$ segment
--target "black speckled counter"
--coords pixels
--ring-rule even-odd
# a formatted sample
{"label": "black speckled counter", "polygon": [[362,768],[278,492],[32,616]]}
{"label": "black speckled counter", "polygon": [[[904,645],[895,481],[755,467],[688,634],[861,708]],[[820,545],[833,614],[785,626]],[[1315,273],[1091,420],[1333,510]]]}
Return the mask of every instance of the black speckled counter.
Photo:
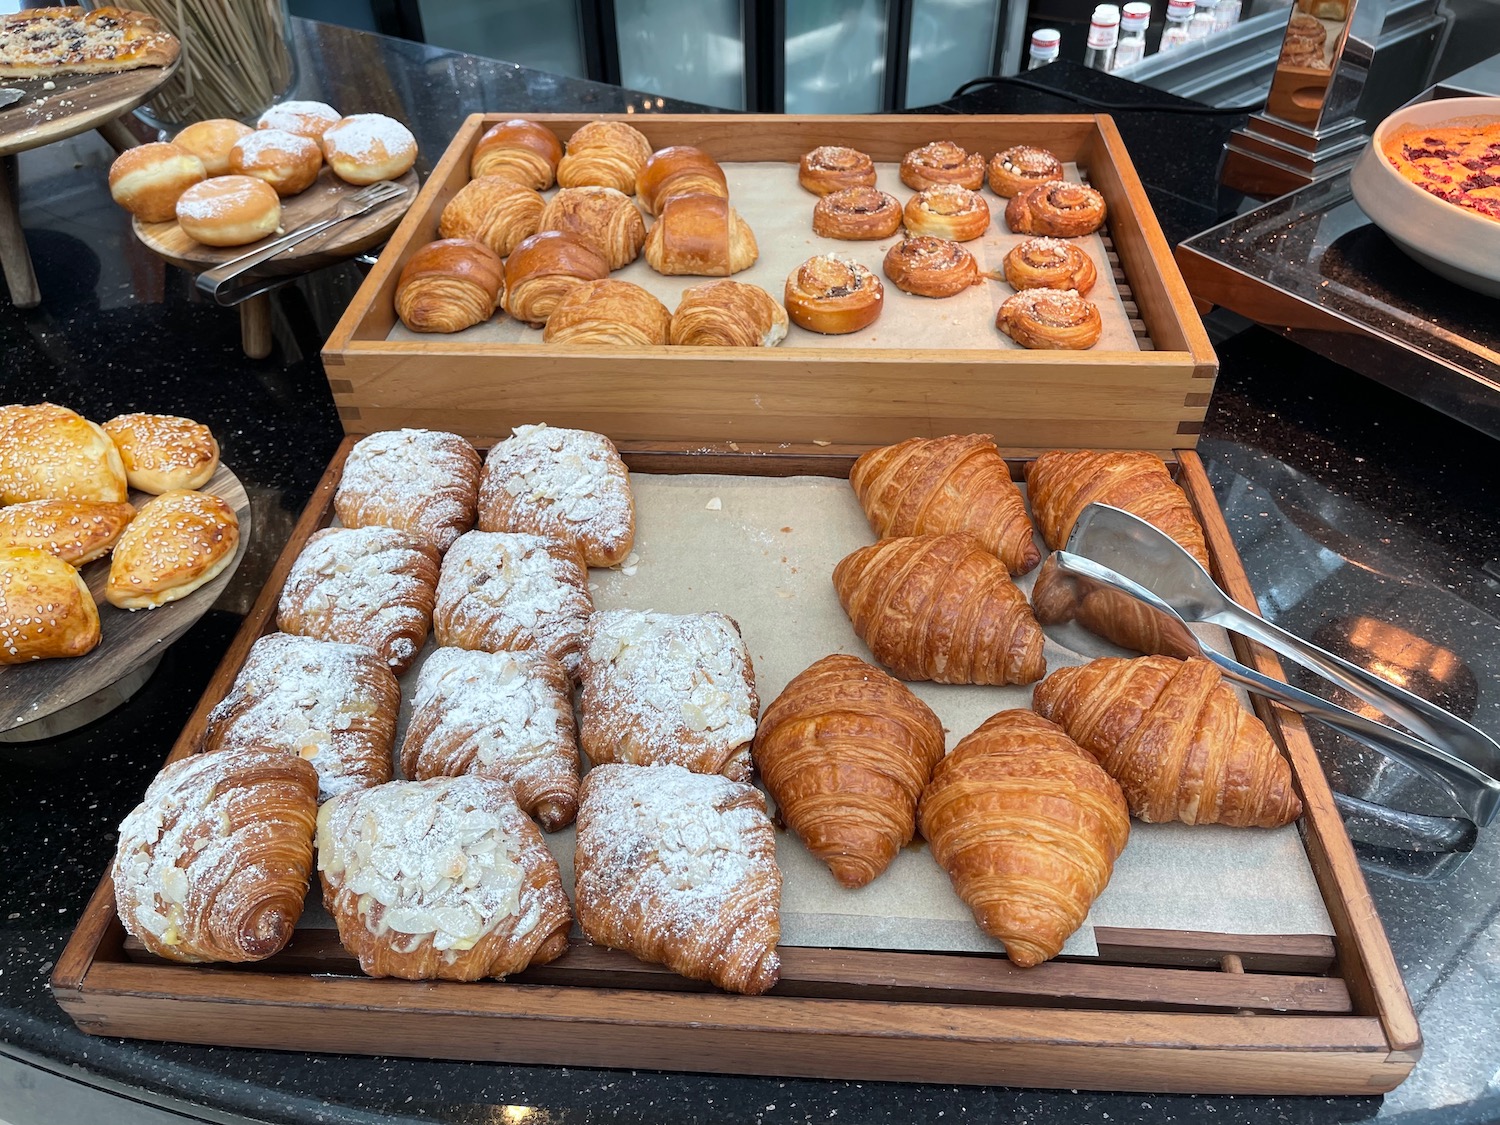
{"label": "black speckled counter", "polygon": [[[102,419],[125,409],[182,412],[211,424],[255,504],[255,545],[220,605],[169,650],[153,679],[129,705],[86,729],[42,744],[0,745],[5,780],[0,819],[8,870],[0,895],[0,1054],[200,1120],[524,1122],[1058,1122],[1479,1122],[1500,1119],[1500,1041],[1494,1033],[1500,1000],[1500,847],[1487,831],[1469,856],[1421,865],[1371,847],[1371,886],[1423,1024],[1427,1052],[1409,1081],[1384,1099],[1149,1096],[701,1076],[274,1053],[93,1038],[78,1033],[47,991],[48,973],[113,851],[115,826],[144,792],[270,566],[340,435],[316,350],[359,280],[354,266],[327,271],[277,294],[277,348],[265,362],[243,358],[235,315],[203,304],[186,275],[161,264],[137,244],[102,186],[111,152],[89,134],[21,158],[23,214],[45,301],[28,313],[0,304],[0,401],[55,399]],[[1488,730],[1500,729],[1500,583],[1495,442],[1263,331],[1249,329],[1221,344],[1222,372],[1200,448],[1267,613],[1312,635],[1348,637],[1361,617],[1396,623],[1465,672],[1428,687]],[[303,95],[355,110],[388,110],[411,121],[427,158],[436,156],[467,113],[482,110],[637,111],[693,108],[502,64],[318,25],[301,26]],[[1213,167],[1228,120],[1135,111],[1119,115],[1127,143],[1172,240],[1218,219]],[[1329,741],[1330,773],[1355,792],[1381,792],[1418,811],[1444,812],[1432,794]],[[1038,78],[1090,96],[1170,105],[1176,99],[1076,68],[1052,67]],[[951,107],[970,112],[1068,111],[1077,105],[1027,88],[999,87],[969,95]]]}

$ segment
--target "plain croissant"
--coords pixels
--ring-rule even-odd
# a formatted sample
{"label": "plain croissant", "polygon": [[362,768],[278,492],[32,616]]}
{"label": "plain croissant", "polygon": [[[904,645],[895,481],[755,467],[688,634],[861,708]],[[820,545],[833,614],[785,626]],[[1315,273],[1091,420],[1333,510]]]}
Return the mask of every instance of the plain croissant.
{"label": "plain croissant", "polygon": [[986,549],[1002,559],[1012,575],[1027,573],[1041,560],[1022,496],[990,434],[969,434],[930,439],[916,438],[868,451],[855,462],[849,480],[874,532],[882,537],[967,531],[975,535]]}
{"label": "plain croissant", "polygon": [[1033,705],[1037,712],[1057,722],[1121,784],[1134,816],[1149,822],[1219,823],[1234,826],[1278,827],[1298,818],[1302,806],[1293,789],[1289,766],[1261,723],[1244,707],[1213,665],[1200,659],[1182,661],[1161,655],[1137,658],[1103,658],[1081,666],[1058,669],[1034,689]]}
{"label": "plain croissant", "polygon": [[939,764],[921,797],[920,824],[936,860],[948,873],[958,896],[971,908],[981,929],[1004,943],[1009,959],[1027,968],[1057,955],[1108,882],[1129,835],[1129,815],[1119,786],[1056,725],[1026,710],[1009,710],[991,717],[965,738]]}
{"label": "plain croissant", "polygon": [[1045,674],[1044,637],[1023,594],[1012,581],[1006,567],[968,533],[886,539],[847,555],[835,568],[832,581],[857,633],[876,657],[901,679],[970,684],[1020,684],[1033,682]]}
{"label": "plain croissant", "polygon": [[861,887],[879,875],[914,834],[919,794],[944,752],[944,732],[939,718],[903,684],[854,656],[838,654],[823,658],[795,677],[763,714],[753,745],[754,765],[778,806],[782,820],[831,871],[842,886]]}

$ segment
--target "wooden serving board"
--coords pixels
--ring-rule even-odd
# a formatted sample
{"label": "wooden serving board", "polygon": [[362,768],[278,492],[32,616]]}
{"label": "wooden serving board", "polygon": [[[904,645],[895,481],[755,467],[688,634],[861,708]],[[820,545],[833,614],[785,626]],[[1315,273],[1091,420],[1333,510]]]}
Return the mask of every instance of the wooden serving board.
{"label": "wooden serving board", "polygon": [[113,74],[42,76],[24,79],[0,78],[0,87],[25,90],[25,99],[0,111],[0,155],[13,154],[57,141],[97,127],[115,119],[143,104],[176,72],[178,61],[169,66],[144,68]]}
{"label": "wooden serving board", "polygon": [[[126,938],[114,911],[112,880],[104,878],[52,974],[53,993],[83,1031],[98,1034],[259,1048],[794,1076],[1151,1091],[1330,1094],[1389,1091],[1407,1075],[1421,1052],[1415,1017],[1321,769],[1299,719],[1259,703],[1257,710],[1286,751],[1306,810],[1302,823],[1306,851],[1336,931],[1334,936],[1245,936],[1112,928],[1097,931],[1098,959],[1054,961],[1027,971],[994,954],[782,948],[782,981],[765,997],[728,996],[613,951],[577,943],[561,959],[498,983],[415,982],[364,978],[329,931],[302,930],[284,952],[258,965],[199,967],[163,963]],[[201,747],[208,712],[227,692],[255,640],[272,628],[281,586],[309,535],[333,520],[332,501],[352,439],[346,440],[315,492],[259,598],[171,752],[174,760]],[[846,475],[856,451],[787,443],[761,450],[700,444],[691,450],[623,441],[622,452],[634,472],[722,472],[753,476]],[[1204,525],[1218,581],[1243,604],[1255,604],[1200,460],[1183,450],[1177,474]],[[1236,638],[1236,656],[1270,675],[1281,675],[1275,658]]]}
{"label": "wooden serving board", "polygon": [[[239,522],[239,540],[232,562],[210,582],[184,598],[150,610],[126,611],[109,604],[104,597],[110,566],[110,555],[85,565],[81,570],[98,607],[103,639],[91,652],[77,658],[46,660],[0,668],[0,714],[5,725],[0,731],[0,741],[28,739],[27,727],[95,696],[159,655],[174,640],[199,620],[211,607],[229,583],[244,556],[252,532],[250,499],[236,475],[222,464],[203,490],[224,498],[232,505]],[[132,492],[130,500],[138,509],[152,498],[148,493]]]}

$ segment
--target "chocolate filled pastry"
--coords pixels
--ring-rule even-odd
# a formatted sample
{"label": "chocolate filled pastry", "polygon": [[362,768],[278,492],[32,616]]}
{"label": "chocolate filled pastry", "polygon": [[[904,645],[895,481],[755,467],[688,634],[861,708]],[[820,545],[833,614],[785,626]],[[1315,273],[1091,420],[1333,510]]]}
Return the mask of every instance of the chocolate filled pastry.
{"label": "chocolate filled pastry", "polygon": [[702,284],[684,290],[669,329],[669,342],[674,345],[754,347],[778,345],[787,335],[789,319],[786,310],[760,287],[725,279]]}
{"label": "chocolate filled pastry", "polygon": [[386,526],[417,535],[443,552],[462,534],[474,528],[481,463],[478,453],[468,441],[453,433],[408,428],[374,433],[358,440],[347,456],[334,501],[335,510],[344,527]]}
{"label": "chocolate filled pastry", "polygon": [[931,236],[962,242],[980,238],[990,227],[990,213],[988,205],[977,192],[955,185],[941,185],[921,191],[908,201],[903,212],[904,224],[912,236]]}
{"label": "chocolate filled pastry", "polygon": [[239,541],[238,519],[229,503],[217,495],[193,490],[174,490],[162,494],[143,505],[114,546],[105,596],[112,605],[124,609],[154,608],[181,599],[214,579],[233,561]]}
{"label": "chocolate filled pastry", "polygon": [[1092,347],[1102,334],[1102,320],[1097,305],[1071,290],[1031,289],[1014,294],[1003,303],[997,315],[996,327],[1025,348],[1081,350]]}
{"label": "chocolate filled pastry", "polygon": [[653,153],[637,177],[636,197],[650,215],[659,214],[666,200],[676,195],[703,194],[728,199],[727,182],[722,168],[709,154],[695,147],[683,145],[664,148]]}
{"label": "chocolate filled pastry", "polygon": [[561,143],[553,132],[544,125],[524,119],[512,119],[492,125],[479,139],[470,162],[471,179],[492,176],[510,180],[537,191],[544,191],[553,185],[563,150]]}
{"label": "chocolate filled pastry", "polygon": [[659,216],[648,232],[643,253],[651,268],[662,274],[674,275],[728,276],[753,266],[758,257],[758,247],[752,230],[724,198],[700,194],[672,196],[665,201]]}
{"label": "chocolate filled pastry", "polygon": [[1094,232],[1103,224],[1106,216],[1106,205],[1102,194],[1085,185],[1066,181],[1053,181],[1030,188],[1012,198],[1005,208],[1005,221],[1012,233],[1064,237],[1077,237]]}
{"label": "chocolate filled pastry", "polygon": [[517,319],[538,327],[544,325],[557,305],[572,289],[585,282],[606,278],[609,273],[609,261],[597,248],[576,236],[558,231],[543,231],[521,240],[505,263],[506,310]]}
{"label": "chocolate filled pastry", "polygon": [[858,331],[872,324],[880,315],[884,301],[884,288],[878,277],[862,264],[828,255],[814,257],[803,263],[787,280],[784,293],[785,308],[792,322],[805,329],[827,335],[846,334]]}
{"label": "chocolate filled pastry", "polygon": [[901,204],[892,196],[868,185],[836,190],[824,196],[814,206],[812,224],[814,232],[820,236],[844,240],[874,240],[889,237],[901,226],[903,215]]}
{"label": "chocolate filled pastry", "polygon": [[546,204],[541,216],[539,231],[554,230],[573,235],[588,243],[606,256],[610,270],[621,269],[639,256],[646,238],[646,226],[639,210],[627,195],[611,187],[586,186],[560,189]]}
{"label": "chocolate filled pastry", "polygon": [[545,203],[538,192],[514,181],[496,177],[483,177],[471,181],[459,190],[443,209],[439,221],[439,234],[443,239],[466,238],[483,242],[502,258],[506,258],[521,241],[539,230]]}
{"label": "chocolate filled pastry", "polygon": [[190,419],[177,416],[146,413],[130,413],[116,416],[102,425],[120,452],[130,488],[154,494],[180,489],[200,489],[211,480],[219,464],[219,447],[209,427]]}
{"label": "chocolate filled pastry", "polygon": [[801,186],[817,195],[826,196],[835,192],[854,187],[875,187],[877,176],[871,156],[846,146],[820,146],[803,155],[800,161],[798,177]]}
{"label": "chocolate filled pastry", "polygon": [[135,514],[135,510],[129,503],[70,500],[37,500],[0,508],[0,551],[21,547],[46,551],[72,566],[78,567],[103,556],[111,549]]}
{"label": "chocolate filled pastry", "polygon": [[612,187],[628,195],[634,193],[637,178],[654,150],[646,137],[630,125],[617,121],[593,121],[582,126],[567,140],[565,153],[557,168],[557,182],[560,187],[601,186]]}
{"label": "chocolate filled pastry", "polygon": [[543,336],[544,343],[558,343],[625,345],[664,345],[668,344],[671,313],[656,297],[642,287],[626,281],[606,279],[584,283],[574,288],[557,304],[548,320]]}
{"label": "chocolate filled pastry", "polygon": [[981,276],[974,256],[955,242],[933,236],[919,235],[905,239],[891,248],[885,256],[883,267],[886,276],[903,291],[920,296],[936,298],[950,297],[980,282]]}
{"label": "chocolate filled pastry", "polygon": [[318,142],[303,136],[279,130],[261,129],[248,133],[233,144],[229,153],[229,169],[233,174],[250,176],[267,182],[281,198],[294,195],[305,190],[315,182],[323,164],[322,150]]}
{"label": "chocolate filled pastry", "polygon": [[1017,291],[1039,288],[1071,290],[1085,297],[1097,280],[1097,271],[1092,258],[1075,243],[1048,237],[1034,237],[1016,245],[1006,255],[1003,264],[1004,278]]}
{"label": "chocolate filled pastry", "polygon": [[408,259],[398,278],[395,302],[396,313],[406,327],[413,332],[456,332],[488,320],[500,305],[504,290],[504,263],[488,245],[471,239],[445,239],[423,245]]}
{"label": "chocolate filled pastry", "polygon": [[98,645],[101,635],[97,605],[77,569],[47,550],[22,546],[0,549],[0,664],[19,664],[36,660],[84,655]]}
{"label": "chocolate filled pastry", "polygon": [[117,448],[103,428],[65,407],[49,403],[29,405],[16,404],[0,407],[0,502],[6,505],[41,499],[68,499],[126,502],[128,493],[125,469]]}
{"label": "chocolate filled pastry", "polygon": [[910,151],[903,158],[900,165],[900,177],[903,184],[917,191],[945,184],[954,184],[972,190],[978,190],[984,182],[986,167],[984,157],[977,152],[971,153],[951,141],[938,141]]}
{"label": "chocolate filled pastry", "polygon": [[1020,144],[993,155],[988,165],[988,184],[995,194],[1005,198],[1010,198],[1039,183],[1064,180],[1063,164],[1049,150]]}

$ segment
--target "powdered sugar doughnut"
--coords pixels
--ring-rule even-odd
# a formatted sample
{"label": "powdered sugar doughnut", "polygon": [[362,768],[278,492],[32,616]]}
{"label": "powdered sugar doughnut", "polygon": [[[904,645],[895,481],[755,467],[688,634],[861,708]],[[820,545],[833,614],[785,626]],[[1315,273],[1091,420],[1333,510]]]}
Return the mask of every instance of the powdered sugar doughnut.
{"label": "powdered sugar doughnut", "polygon": [[320,142],[323,134],[329,128],[340,121],[343,115],[326,103],[315,101],[288,101],[270,107],[258,120],[256,128],[280,130],[293,133]]}
{"label": "powdered sugar doughnut", "polygon": [[402,123],[382,114],[359,114],[344,118],[325,132],[322,139],[324,154],[332,170],[346,182],[363,185],[400,177],[414,165],[417,154],[417,146],[414,136]]}
{"label": "powdered sugar doughnut", "polygon": [[213,246],[236,246],[256,241],[275,231],[280,223],[281,209],[278,194],[268,183],[250,176],[232,175],[205,180],[183,192],[176,204],[177,221],[184,233],[199,242]]}
{"label": "powdered sugar doughnut", "polygon": [[236,141],[229,151],[230,170],[237,174],[252,176],[269,184],[283,197],[299,194],[315,182],[322,166],[322,152],[317,142],[300,135],[279,130],[263,129],[253,131]]}

